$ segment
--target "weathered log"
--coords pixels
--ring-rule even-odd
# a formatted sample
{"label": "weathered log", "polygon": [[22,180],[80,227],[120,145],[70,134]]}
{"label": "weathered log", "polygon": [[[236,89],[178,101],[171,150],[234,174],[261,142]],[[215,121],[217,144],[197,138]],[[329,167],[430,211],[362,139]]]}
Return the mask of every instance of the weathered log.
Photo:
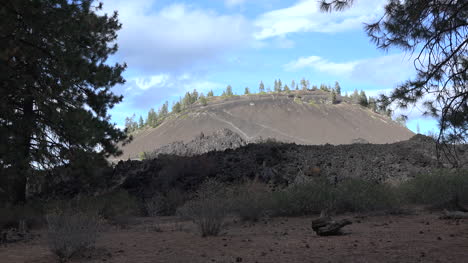
{"label": "weathered log", "polygon": [[468,214],[467,212],[457,211],[449,211],[445,210],[444,213],[444,215],[439,218],[442,219],[468,219]]}
{"label": "weathered log", "polygon": [[319,218],[317,219],[312,220],[312,228],[318,235],[323,236],[338,235],[342,234],[341,229],[342,228],[347,225],[352,224],[351,220],[345,219],[335,221],[329,216],[328,215],[326,211],[324,210],[321,214]]}
{"label": "weathered log", "polygon": [[459,211],[464,212],[468,212],[468,209],[463,206],[460,202],[458,195],[456,194],[453,199],[452,202],[453,205],[456,210]]}

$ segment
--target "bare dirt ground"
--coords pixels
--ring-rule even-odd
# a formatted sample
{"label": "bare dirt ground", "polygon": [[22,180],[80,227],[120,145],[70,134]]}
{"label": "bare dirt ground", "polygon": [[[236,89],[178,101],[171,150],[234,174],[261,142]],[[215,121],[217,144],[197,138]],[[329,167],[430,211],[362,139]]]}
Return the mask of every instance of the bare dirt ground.
{"label": "bare dirt ground", "polygon": [[[71,262],[243,262],[468,262],[468,220],[442,220],[439,213],[420,212],[416,214],[406,215],[376,216],[350,215],[344,216],[352,219],[353,224],[346,227],[344,236],[319,237],[312,230],[310,225],[312,217],[290,218],[276,218],[256,223],[245,223],[232,220],[228,223],[226,229],[220,236],[203,238],[199,236],[195,226],[188,222],[179,222],[174,218],[170,217],[153,219],[149,218],[137,218],[135,223],[125,229],[111,227],[105,230],[97,242],[97,249]],[[41,236],[29,242],[12,244],[0,248],[0,262],[22,262],[35,263],[56,262],[57,260],[48,249],[45,230],[43,230],[37,232]],[[159,232],[154,226],[160,227]]]}

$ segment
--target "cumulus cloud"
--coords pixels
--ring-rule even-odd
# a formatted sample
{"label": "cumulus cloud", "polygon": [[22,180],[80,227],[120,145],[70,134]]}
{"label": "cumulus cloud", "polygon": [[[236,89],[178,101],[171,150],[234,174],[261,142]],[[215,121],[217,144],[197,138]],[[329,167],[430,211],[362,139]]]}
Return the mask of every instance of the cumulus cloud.
{"label": "cumulus cloud", "polygon": [[288,71],[295,71],[303,69],[313,69],[313,70],[328,74],[362,82],[366,82],[388,87],[392,87],[399,83],[408,79],[414,74],[415,70],[411,60],[403,54],[393,54],[374,58],[350,61],[342,62],[333,62],[318,56],[301,57],[284,65],[284,69]]}
{"label": "cumulus cloud", "polygon": [[157,2],[149,0],[125,1],[119,0],[106,3],[105,7],[107,12],[114,10],[119,10],[119,18],[123,25],[118,37],[119,50],[116,58],[127,63],[131,69],[148,74],[154,74],[160,72],[179,72],[188,67],[192,67],[198,63],[206,62],[234,49],[247,45],[252,37],[252,29],[249,22],[241,15],[221,15],[213,11],[198,8],[184,4],[174,4],[157,9]]}
{"label": "cumulus cloud", "polygon": [[356,1],[353,7],[343,12],[324,13],[320,11],[319,5],[319,1],[315,0],[303,0],[290,7],[271,11],[263,14],[256,19],[254,23],[257,28],[255,35],[255,39],[265,39],[280,36],[284,36],[290,33],[301,32],[340,32],[354,29],[362,27],[362,23],[375,20],[382,12],[384,4],[387,0],[364,0]]}
{"label": "cumulus cloud", "polygon": [[222,84],[204,80],[204,79],[198,76],[189,74],[171,75],[173,74],[159,74],[142,77],[136,77],[128,79],[126,83],[113,88],[113,92],[119,95],[123,95],[124,99],[123,103],[125,107],[147,110],[149,108],[161,103],[163,101],[175,96],[183,94],[188,91],[193,91],[194,88],[199,92],[207,93],[209,91],[219,89],[224,86]]}

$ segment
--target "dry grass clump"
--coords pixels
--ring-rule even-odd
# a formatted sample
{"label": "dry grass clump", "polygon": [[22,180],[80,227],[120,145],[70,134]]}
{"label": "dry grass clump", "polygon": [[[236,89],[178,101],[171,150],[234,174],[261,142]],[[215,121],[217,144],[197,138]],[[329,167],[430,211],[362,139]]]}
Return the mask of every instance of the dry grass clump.
{"label": "dry grass clump", "polygon": [[227,190],[226,185],[213,179],[209,179],[202,184],[196,193],[196,197],[186,203],[180,208],[177,210],[179,215],[192,221],[197,225],[203,237],[210,236],[217,236],[223,227],[224,221],[230,209],[229,206],[229,202],[227,199]]}
{"label": "dry grass clump", "polygon": [[249,183],[232,188],[230,197],[231,201],[231,207],[232,211],[239,216],[241,220],[248,221],[257,221],[268,214],[271,208],[272,202],[271,193],[266,185],[255,182]]}
{"label": "dry grass clump", "polygon": [[181,191],[177,189],[172,189],[165,193],[157,193],[152,197],[146,200],[145,201],[145,208],[148,216],[171,216],[175,214],[177,209],[178,208],[183,205],[186,200],[186,195]]}
{"label": "dry grass clump", "polygon": [[84,251],[95,247],[96,240],[98,236],[100,228],[100,219],[96,214],[73,210],[74,209],[68,209],[64,210],[56,210],[46,215],[46,219],[48,224],[48,241],[49,247],[54,254],[63,262]]}

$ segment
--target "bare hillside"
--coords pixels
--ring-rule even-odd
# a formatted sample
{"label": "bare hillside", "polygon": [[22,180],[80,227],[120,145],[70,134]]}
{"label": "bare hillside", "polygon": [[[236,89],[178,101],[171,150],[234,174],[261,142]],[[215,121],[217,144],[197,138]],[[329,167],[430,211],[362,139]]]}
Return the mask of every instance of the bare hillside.
{"label": "bare hillside", "polygon": [[358,141],[373,143],[391,143],[409,139],[414,133],[385,116],[375,113],[368,109],[352,103],[339,100],[338,104],[329,104],[326,93],[321,91],[286,94],[244,95],[224,99],[217,97],[210,100],[207,106],[195,105],[190,109],[180,114],[172,116],[156,128],[148,128],[137,132],[133,135],[134,139],[131,143],[123,147],[123,154],[120,159],[137,158],[141,152],[151,152],[165,145],[178,141],[188,142],[202,133],[209,134],[224,129],[228,129],[239,135],[247,142],[254,142],[262,139],[273,138],[279,141],[308,145],[331,144],[348,144]]}

